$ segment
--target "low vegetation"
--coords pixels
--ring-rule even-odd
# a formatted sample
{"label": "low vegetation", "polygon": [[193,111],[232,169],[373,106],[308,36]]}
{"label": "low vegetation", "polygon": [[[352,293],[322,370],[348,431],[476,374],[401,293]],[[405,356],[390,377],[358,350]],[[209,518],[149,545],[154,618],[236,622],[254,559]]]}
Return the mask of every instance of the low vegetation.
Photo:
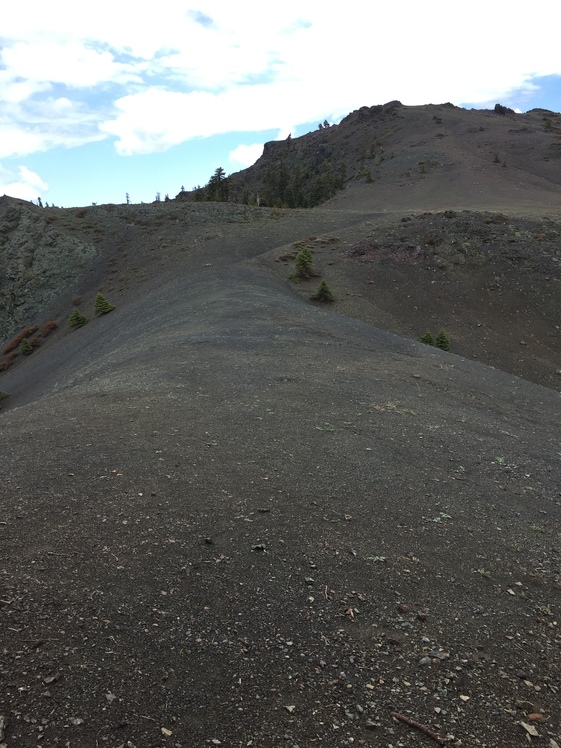
{"label": "low vegetation", "polygon": [[95,299],[94,306],[94,313],[96,316],[106,314],[110,312],[115,309],[115,306],[109,303],[105,297],[101,292],[98,292]]}
{"label": "low vegetation", "polygon": [[451,348],[450,345],[450,341],[445,331],[442,328],[438,333],[435,339],[434,343],[436,347],[444,351],[450,352]]}
{"label": "low vegetation", "polygon": [[427,330],[421,338],[421,342],[427,345],[433,346],[445,351],[449,351],[451,350],[449,338],[446,333],[442,328],[437,334],[434,338],[431,331],[427,329]]}
{"label": "low vegetation", "polygon": [[5,346],[3,350],[3,354],[7,354],[18,349],[21,343],[24,339],[28,338],[36,332],[39,329],[37,325],[27,327],[11,339]]}
{"label": "low vegetation", "polygon": [[431,332],[427,329],[426,333],[420,338],[421,342],[427,345],[434,346],[435,344],[434,338]]}
{"label": "low vegetation", "polygon": [[332,302],[335,300],[333,295],[326,281],[322,279],[317,290],[316,294],[311,297],[313,300],[326,303],[327,302]]}
{"label": "low vegetation", "polygon": [[28,338],[23,338],[19,346],[19,352],[23,355],[28,355],[32,353],[34,349],[33,346]]}
{"label": "low vegetation", "polygon": [[87,317],[85,317],[76,307],[69,316],[68,323],[69,327],[73,329],[77,329],[85,325],[88,321]]}
{"label": "low vegetation", "polygon": [[310,250],[307,246],[300,250],[295,259],[295,264],[296,272],[299,278],[309,279],[314,275],[312,263],[312,255]]}
{"label": "low vegetation", "polygon": [[58,327],[58,323],[54,320],[49,320],[40,327],[36,325],[26,327],[11,339],[4,347],[2,353],[6,356],[0,363],[0,373],[6,371],[14,362],[18,355],[28,355],[41,345],[44,339],[54,332]]}

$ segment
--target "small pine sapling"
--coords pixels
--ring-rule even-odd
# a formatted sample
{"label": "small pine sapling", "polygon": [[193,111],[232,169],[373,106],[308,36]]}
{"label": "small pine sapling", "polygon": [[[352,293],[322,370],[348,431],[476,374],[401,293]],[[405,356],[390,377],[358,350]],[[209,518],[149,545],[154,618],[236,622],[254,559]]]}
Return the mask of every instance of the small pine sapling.
{"label": "small pine sapling", "polygon": [[89,321],[76,307],[70,315],[68,320],[68,324],[72,329],[76,329],[81,327]]}
{"label": "small pine sapling", "polygon": [[333,295],[326,281],[322,279],[315,295],[311,297],[313,300],[323,302],[332,302],[335,300]]}
{"label": "small pine sapling", "polygon": [[312,261],[312,254],[308,247],[304,247],[297,255],[295,259],[295,265],[297,273],[301,278],[310,278],[313,276]]}
{"label": "small pine sapling", "polygon": [[421,342],[427,345],[434,346],[435,342],[432,334],[428,328],[425,334],[420,338]]}
{"label": "small pine sapling", "polygon": [[109,303],[101,292],[98,292],[95,299],[94,308],[94,312],[95,316],[109,313],[116,307]]}
{"label": "small pine sapling", "polygon": [[28,338],[23,338],[19,346],[19,352],[23,355],[30,355],[33,351],[33,346]]}
{"label": "small pine sapling", "polygon": [[450,341],[447,335],[442,328],[438,333],[435,339],[434,343],[436,347],[441,349],[441,350],[449,352],[451,349],[450,345]]}

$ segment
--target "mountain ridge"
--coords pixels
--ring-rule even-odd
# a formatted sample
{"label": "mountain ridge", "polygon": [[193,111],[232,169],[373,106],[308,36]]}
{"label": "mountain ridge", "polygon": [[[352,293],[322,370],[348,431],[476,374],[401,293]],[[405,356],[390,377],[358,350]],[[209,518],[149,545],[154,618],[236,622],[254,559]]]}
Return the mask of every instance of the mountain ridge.
{"label": "mountain ridge", "polygon": [[[529,157],[516,145],[504,168],[488,149],[448,137],[454,168],[428,165],[426,143],[404,148],[414,127],[397,117],[412,115],[395,104],[395,112],[354,114],[352,153],[373,136],[362,120],[399,122],[403,148],[317,207],[304,209],[180,199],[146,205],[94,206],[65,210],[0,199],[0,237],[2,334],[56,319],[60,325],[29,354],[19,353],[0,375],[4,398],[0,415],[0,671],[3,681],[0,742],[24,748],[42,745],[277,748],[399,745],[412,748],[425,739],[455,748],[516,748],[561,745],[559,686],[561,522],[559,424],[561,234],[555,181],[521,166],[558,136],[537,126]],[[452,353],[418,342],[428,327],[449,334]],[[298,277],[295,259],[304,248],[311,258],[310,278]],[[321,278],[336,299],[327,305],[311,299]],[[75,305],[90,321],[74,331],[65,322]],[[109,315],[93,316],[99,290],[115,308]],[[469,113],[445,107],[442,120],[456,118],[463,134]],[[483,114],[500,134],[513,114]],[[346,131],[321,128],[301,149],[326,136],[336,139]],[[400,187],[407,163],[427,165]],[[438,126],[424,109],[418,134]],[[465,191],[477,173],[479,191]]]}

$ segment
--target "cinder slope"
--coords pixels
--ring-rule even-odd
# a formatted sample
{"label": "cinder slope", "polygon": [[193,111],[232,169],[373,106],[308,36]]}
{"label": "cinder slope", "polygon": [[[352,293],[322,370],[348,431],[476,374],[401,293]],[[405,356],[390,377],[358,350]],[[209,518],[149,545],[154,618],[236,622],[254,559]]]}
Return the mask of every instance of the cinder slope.
{"label": "cinder slope", "polygon": [[[324,210],[292,211],[171,202],[153,206],[110,206],[46,213],[18,204],[18,223],[53,218],[43,233],[33,222],[31,263],[56,228],[55,244],[90,242],[99,256],[66,280],[51,266],[62,287],[56,299],[37,301],[35,313],[68,315],[75,292],[86,312],[100,287],[117,308],[76,331],[61,330],[2,374],[1,389],[11,393],[0,413],[0,671],[3,681],[0,739],[10,746],[261,746],[417,746],[426,739],[453,746],[526,747],[530,731],[537,746],[561,744],[559,701],[560,530],[559,393],[478,363],[384,332],[382,326],[416,338],[431,314],[435,323],[448,311],[456,350],[474,343],[468,328],[483,314],[485,341],[474,354],[500,344],[490,360],[519,365],[507,328],[527,316],[525,332],[539,329],[527,347],[554,366],[559,349],[546,343],[557,308],[553,289],[559,281],[557,223],[544,217],[519,217],[526,199],[532,212],[558,187],[533,158],[557,124],[529,134],[522,192],[506,214],[412,213],[413,208],[478,205],[468,183],[479,168],[489,198],[506,179],[511,198],[518,194],[508,168],[488,161],[485,149],[501,137],[509,117],[487,113],[494,138],[481,145],[481,159],[471,162],[479,129],[463,156],[465,112],[443,106],[442,122],[425,122],[429,109],[393,106],[354,113],[347,121],[365,141],[372,135],[362,120],[387,129],[383,146],[402,145],[379,164],[388,191],[376,182],[350,188]],[[314,283],[289,282],[295,250],[310,245],[317,270],[331,283],[338,301],[329,309],[308,302]],[[427,172],[410,173],[411,185],[399,187],[414,148],[425,148]],[[420,127],[435,127],[434,145],[410,141]],[[445,143],[453,144],[453,163],[431,166],[445,155]],[[5,233],[4,247],[14,245],[15,225]],[[345,129],[327,128],[328,138],[343,137]],[[323,129],[306,140],[305,148],[325,136]],[[395,722],[395,712],[417,722]]]}
{"label": "cinder slope", "polygon": [[560,739],[557,700],[559,581],[559,396],[552,391],[383,332],[299,299],[267,270],[245,263],[176,278],[44,350],[43,379],[33,394],[26,372],[39,364],[33,359],[11,373],[19,404],[0,417],[2,508],[2,666],[8,744],[31,747],[43,733],[45,743],[206,746],[212,740],[235,746],[339,745],[399,742],[404,746],[418,745],[419,733],[390,719],[393,709],[408,714],[457,745],[520,746],[527,744],[520,721],[542,708],[547,721],[537,727],[539,735]]}

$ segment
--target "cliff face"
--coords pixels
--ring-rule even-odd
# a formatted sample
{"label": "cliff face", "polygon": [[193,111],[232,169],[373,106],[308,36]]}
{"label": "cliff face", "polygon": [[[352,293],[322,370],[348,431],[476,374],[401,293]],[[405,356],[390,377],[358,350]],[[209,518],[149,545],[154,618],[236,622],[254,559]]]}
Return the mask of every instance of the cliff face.
{"label": "cliff face", "polygon": [[18,329],[29,323],[37,313],[46,309],[90,265],[96,260],[98,252],[94,246],[74,236],[66,234],[52,226],[47,212],[28,203],[3,196],[0,200],[0,339],[8,338]]}

